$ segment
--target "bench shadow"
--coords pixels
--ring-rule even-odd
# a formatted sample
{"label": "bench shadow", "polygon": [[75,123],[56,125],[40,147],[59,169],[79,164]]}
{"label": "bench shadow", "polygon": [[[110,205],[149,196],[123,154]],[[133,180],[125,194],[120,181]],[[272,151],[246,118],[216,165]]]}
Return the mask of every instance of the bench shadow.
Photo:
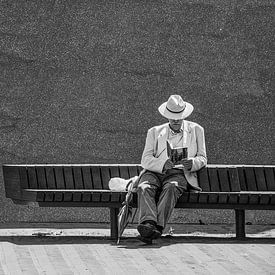
{"label": "bench shadow", "polygon": [[137,249],[141,248],[144,249],[148,248],[152,249],[177,244],[188,244],[192,243],[197,244],[229,244],[227,243],[236,244],[275,244],[275,238],[271,237],[265,238],[256,238],[248,237],[241,239],[237,239],[234,237],[212,237],[190,236],[164,236],[157,240],[153,240],[153,244],[149,245],[143,243],[135,237],[125,237],[121,239],[119,244],[116,243],[116,241],[108,237],[92,236],[20,236],[0,236],[0,242],[7,242],[12,243],[16,245],[41,245],[84,244],[109,244],[113,246],[117,246],[118,248],[131,249]]}

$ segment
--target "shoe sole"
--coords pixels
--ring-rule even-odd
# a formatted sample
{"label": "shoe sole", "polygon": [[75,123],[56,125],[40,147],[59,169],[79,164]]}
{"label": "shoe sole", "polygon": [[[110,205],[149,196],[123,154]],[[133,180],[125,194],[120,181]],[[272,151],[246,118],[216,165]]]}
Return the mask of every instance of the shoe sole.
{"label": "shoe sole", "polygon": [[137,236],[138,239],[146,244],[150,245],[151,243],[152,245],[152,240],[153,239],[140,236]]}

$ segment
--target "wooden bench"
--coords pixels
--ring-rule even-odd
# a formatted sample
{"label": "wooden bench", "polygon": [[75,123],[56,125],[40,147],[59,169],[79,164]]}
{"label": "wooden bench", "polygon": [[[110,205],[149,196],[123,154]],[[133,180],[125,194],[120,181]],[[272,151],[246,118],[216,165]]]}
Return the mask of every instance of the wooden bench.
{"label": "wooden bench", "polygon": [[[138,175],[142,168],[138,165],[130,165],[116,164],[100,165],[96,164],[88,165],[60,165],[56,164],[52,165],[3,165],[3,171],[6,197],[12,199],[15,204],[30,204],[42,207],[108,207],[110,212],[111,237],[116,239],[118,234],[117,219],[117,215],[120,207],[125,198],[126,192],[113,192],[108,189],[108,182],[111,177],[121,177],[126,179]],[[209,165],[205,168],[201,169],[198,173],[198,179],[203,191],[199,193],[188,192],[184,193],[177,203],[176,208],[219,209],[235,209],[236,234],[237,238],[245,238],[245,209],[254,210],[275,210],[275,182],[274,178],[275,166],[213,165]],[[133,206],[137,208],[137,194],[134,194]]]}

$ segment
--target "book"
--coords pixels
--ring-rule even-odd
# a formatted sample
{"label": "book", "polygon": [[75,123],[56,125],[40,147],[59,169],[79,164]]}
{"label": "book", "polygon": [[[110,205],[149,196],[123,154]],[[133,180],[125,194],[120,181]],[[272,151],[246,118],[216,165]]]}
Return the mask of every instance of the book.
{"label": "book", "polygon": [[188,157],[188,148],[186,147],[173,147],[171,143],[167,140],[167,154],[170,159],[175,165],[180,164],[180,161]]}

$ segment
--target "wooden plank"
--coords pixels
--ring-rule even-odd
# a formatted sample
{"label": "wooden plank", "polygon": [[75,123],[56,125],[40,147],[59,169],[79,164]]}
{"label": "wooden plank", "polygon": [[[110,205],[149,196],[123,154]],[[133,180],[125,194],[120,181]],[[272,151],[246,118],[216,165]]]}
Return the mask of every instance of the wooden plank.
{"label": "wooden plank", "polygon": [[86,192],[82,194],[82,201],[85,202],[90,202],[91,200],[91,193],[86,193]]}
{"label": "wooden plank", "polygon": [[[19,169],[17,167],[7,166],[3,165],[3,175],[5,187],[5,194],[7,198],[15,199],[19,200],[22,199],[21,196],[21,189],[22,187],[20,185],[21,177]],[[28,185],[27,178],[26,176],[26,181],[24,184],[24,185]]]}
{"label": "wooden plank", "polygon": [[111,197],[111,202],[120,202],[120,194],[121,196],[120,192],[112,192]]}
{"label": "wooden plank", "polygon": [[241,188],[240,181],[237,168],[229,168],[228,170],[228,174],[230,185],[230,191],[235,192],[241,191]]}
{"label": "wooden plank", "polygon": [[220,184],[219,187],[220,185],[220,191],[227,192],[231,191],[230,190],[230,185],[229,180],[228,173],[227,169],[222,168],[218,168],[218,176]]}
{"label": "wooden plank", "polygon": [[111,201],[111,194],[109,193],[101,193],[101,201],[103,202],[107,202]]}
{"label": "wooden plank", "polygon": [[129,171],[128,172],[128,167],[126,166],[120,166],[118,167],[119,169],[119,173],[121,178],[126,179],[126,180],[130,178]]}
{"label": "wooden plank", "polygon": [[44,167],[41,166],[37,166],[36,168],[37,178],[38,188],[43,189],[47,189],[47,185],[45,172]]}
{"label": "wooden plank", "polygon": [[103,189],[101,175],[100,171],[100,167],[98,166],[92,166],[91,169],[91,173],[93,185],[93,189],[99,190]]}
{"label": "wooden plank", "polygon": [[218,168],[214,167],[216,168],[210,168],[206,169],[208,170],[208,175],[210,187],[210,191],[214,192],[218,192],[221,191],[220,188],[219,184],[218,171],[217,173]]}
{"label": "wooden plank", "polygon": [[138,170],[138,166],[129,166],[128,169],[129,173],[129,177],[131,178],[137,176],[138,176],[139,172]]}
{"label": "wooden plank", "polygon": [[26,167],[24,167],[20,166],[20,167],[14,169],[19,169],[20,183],[21,188],[24,189],[28,188],[30,187],[28,181],[27,171]]}
{"label": "wooden plank", "polygon": [[52,176],[56,175],[55,176],[56,181],[55,185],[56,183],[56,188],[59,189],[65,189],[65,183],[63,171],[63,167],[61,166],[58,166],[54,167],[54,171],[52,168],[52,172],[50,168],[49,174],[51,175],[51,180],[52,179],[55,177],[52,178]]}
{"label": "wooden plank", "polygon": [[247,185],[245,176],[244,172],[244,168],[242,167],[237,167],[238,176],[240,184],[240,187],[242,191],[246,191],[247,189]]}
{"label": "wooden plank", "polygon": [[65,189],[75,189],[74,182],[73,174],[73,170],[72,167],[65,166],[63,167],[64,179],[65,185]]}
{"label": "wooden plank", "polygon": [[218,199],[218,203],[219,203],[223,204],[228,202],[228,196],[229,198],[228,194],[225,194],[221,193],[220,195],[219,193]]}
{"label": "wooden plank", "polygon": [[203,168],[197,172],[199,186],[201,187],[203,191],[207,192],[210,191],[210,185],[208,175],[208,173],[207,169],[209,169],[205,167]]}
{"label": "wooden plank", "polygon": [[54,201],[60,202],[64,200],[64,196],[63,192],[54,192]]}
{"label": "wooden plank", "polygon": [[100,167],[101,171],[101,176],[103,188],[104,189],[108,190],[109,188],[109,181],[111,177],[110,176],[110,172],[109,167],[103,166]]}
{"label": "wooden plank", "polygon": [[239,199],[240,195],[238,193],[236,194],[231,193],[228,197],[227,203],[232,204],[237,204],[239,203]]}
{"label": "wooden plank", "polygon": [[209,193],[208,203],[217,203],[218,201],[218,194],[214,193],[213,194]]}
{"label": "wooden plank", "polygon": [[91,193],[91,201],[96,202],[102,201],[101,200],[101,194],[98,192],[95,192]]}
{"label": "wooden plank", "polygon": [[90,167],[89,166],[86,166],[82,167],[82,173],[83,177],[84,189],[93,189],[93,185],[92,180]]}
{"label": "wooden plank", "polygon": [[60,187],[58,186],[56,186],[55,176],[54,172],[54,168],[50,166],[46,166],[45,168],[45,172],[47,184],[48,189],[55,189]]}
{"label": "wooden plank", "polygon": [[207,203],[208,201],[208,193],[198,193],[199,195],[198,202],[201,203]]}
{"label": "wooden plank", "polygon": [[263,192],[260,196],[259,203],[262,204],[266,205],[270,203],[271,197],[271,195],[269,194],[264,194]]}
{"label": "wooden plank", "polygon": [[64,202],[72,202],[73,200],[73,192],[64,192]]}
{"label": "wooden plank", "polygon": [[54,192],[52,191],[48,192],[45,192],[45,194],[44,201],[47,202],[53,202],[54,200]]}
{"label": "wooden plank", "polygon": [[29,182],[30,189],[31,188],[35,189],[38,188],[37,179],[35,167],[28,167],[27,169],[27,173]]}
{"label": "wooden plank", "polygon": [[247,191],[257,191],[257,188],[255,176],[253,167],[246,167],[244,168],[245,174],[247,185]]}
{"label": "wooden plank", "polygon": [[274,168],[270,167],[265,167],[264,170],[266,180],[267,188],[268,191],[275,191],[275,183]]}
{"label": "wooden plank", "polygon": [[39,192],[37,192],[37,196],[36,201],[39,202],[44,202],[45,194],[45,192],[41,191]]}
{"label": "wooden plank", "polygon": [[249,202],[247,203],[252,204],[259,204],[259,200],[260,198],[259,194],[255,194],[251,193],[250,195],[249,193]]}
{"label": "wooden plank", "polygon": [[119,169],[118,166],[111,166],[110,169],[110,174],[111,178],[116,177],[120,177]]}
{"label": "wooden plank", "polygon": [[267,187],[265,179],[264,168],[262,167],[255,167],[254,169],[256,181],[257,189],[259,191],[267,191]]}
{"label": "wooden plank", "polygon": [[77,166],[74,166],[73,169],[73,175],[75,187],[75,189],[84,189],[84,185],[82,176],[82,172],[81,167]]}
{"label": "wooden plank", "polygon": [[239,197],[239,204],[248,204],[249,202],[249,194],[243,194],[241,193]]}
{"label": "wooden plank", "polygon": [[80,192],[74,192],[73,195],[73,200],[74,202],[78,202],[82,201],[82,193]]}

